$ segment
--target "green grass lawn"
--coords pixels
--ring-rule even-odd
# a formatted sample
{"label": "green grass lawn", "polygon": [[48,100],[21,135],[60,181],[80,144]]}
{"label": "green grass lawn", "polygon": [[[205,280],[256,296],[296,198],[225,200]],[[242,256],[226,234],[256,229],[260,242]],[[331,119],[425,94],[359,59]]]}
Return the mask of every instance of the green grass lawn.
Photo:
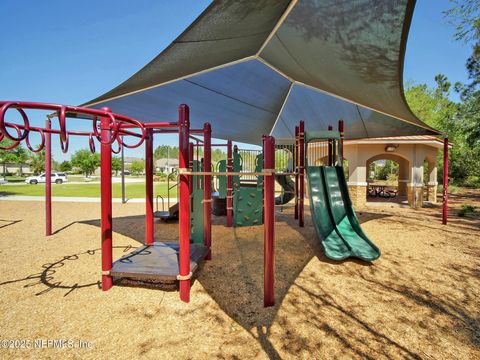
{"label": "green grass lawn", "polygon": [[[100,197],[100,184],[52,184],[52,196],[71,197]],[[6,196],[10,195],[25,196],[44,196],[45,187],[44,184],[33,185],[25,184],[26,185],[2,186],[0,188],[0,195]],[[126,198],[143,198],[145,195],[145,183],[126,183]],[[167,183],[154,183],[154,195],[167,196]],[[112,186],[112,194],[114,198],[121,198],[121,183],[114,183]],[[176,190],[172,189],[170,192],[170,197],[172,198],[176,197]]]}

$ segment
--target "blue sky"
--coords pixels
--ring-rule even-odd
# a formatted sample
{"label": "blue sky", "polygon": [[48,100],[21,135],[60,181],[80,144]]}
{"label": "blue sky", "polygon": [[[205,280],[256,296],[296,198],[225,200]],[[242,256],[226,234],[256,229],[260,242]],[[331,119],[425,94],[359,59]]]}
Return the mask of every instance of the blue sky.
{"label": "blue sky", "polygon": [[[0,26],[2,41],[0,48],[0,100],[24,100],[61,103],[75,105],[91,99],[109,90],[136,72],[161,51],[193,21],[211,1],[203,0],[121,0],[97,1],[89,0],[75,1],[53,0],[46,1],[26,0],[2,0],[2,19]],[[408,40],[403,80],[434,85],[434,76],[442,72],[453,82],[466,80],[465,61],[470,53],[470,48],[462,43],[453,41],[454,28],[443,18],[442,11],[452,6],[448,0],[418,0]],[[54,156],[56,160],[62,160],[69,157],[60,152],[58,142],[54,140]],[[77,139],[72,141],[70,152],[87,146],[86,141]],[[176,144],[177,138],[164,136],[155,143]],[[142,156],[143,148],[128,151],[127,156]]]}

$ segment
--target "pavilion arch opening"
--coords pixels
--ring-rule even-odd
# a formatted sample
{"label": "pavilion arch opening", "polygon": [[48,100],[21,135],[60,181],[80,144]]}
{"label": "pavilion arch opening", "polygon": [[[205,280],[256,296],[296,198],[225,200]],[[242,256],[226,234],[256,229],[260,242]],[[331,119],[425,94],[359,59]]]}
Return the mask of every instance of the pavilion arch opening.
{"label": "pavilion arch opening", "polygon": [[407,203],[408,187],[410,183],[410,170],[411,166],[409,160],[397,154],[384,153],[373,156],[366,161],[367,177],[367,202],[380,202]]}

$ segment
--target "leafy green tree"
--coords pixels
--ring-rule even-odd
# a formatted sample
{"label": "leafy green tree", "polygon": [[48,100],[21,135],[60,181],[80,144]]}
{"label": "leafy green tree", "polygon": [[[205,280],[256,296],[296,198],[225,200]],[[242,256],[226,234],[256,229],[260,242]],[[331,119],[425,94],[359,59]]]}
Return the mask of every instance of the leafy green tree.
{"label": "leafy green tree", "polygon": [[122,166],[121,159],[118,157],[112,157],[112,163],[111,161],[112,170],[115,171],[115,176],[118,176],[118,172],[121,170]]}
{"label": "leafy green tree", "polygon": [[[11,150],[0,150],[0,163],[2,164],[3,168],[3,176],[5,176],[7,172],[6,167],[7,163],[11,163],[16,161],[16,157],[13,149]],[[11,146],[14,142],[11,140],[4,137],[0,142],[0,146],[2,147],[6,147]]]}
{"label": "leafy green tree", "polygon": [[23,177],[23,166],[25,163],[30,157],[29,151],[22,146],[20,143],[17,147],[9,151],[12,151],[14,155],[14,162],[18,164],[19,168],[19,175]]}
{"label": "leafy green tree", "polygon": [[178,147],[175,146],[161,145],[154,150],[154,159],[157,160],[163,158],[178,158],[179,154],[179,152]]}
{"label": "leafy green tree", "polygon": [[466,62],[466,68],[469,80],[468,84],[455,83],[455,89],[460,95],[462,102],[459,117],[462,117],[462,124],[464,128],[464,135],[471,150],[480,144],[480,0],[452,0],[453,7],[444,13],[450,23],[456,27],[455,39],[472,46],[472,53]]}
{"label": "leafy green tree", "polygon": [[456,27],[455,39],[464,41],[468,43],[471,42],[477,43],[480,36],[480,0],[450,0],[455,5],[444,13],[451,24]]}
{"label": "leafy green tree", "polygon": [[72,169],[72,164],[68,161],[63,161],[59,166],[60,171],[64,172],[71,171]]}
{"label": "leafy green tree", "polygon": [[219,148],[214,148],[216,149],[212,149],[211,156],[212,164],[216,164],[219,161],[227,158],[227,154]]}
{"label": "leafy green tree", "polygon": [[87,177],[95,172],[96,168],[100,165],[100,155],[97,153],[91,153],[90,150],[85,149],[81,149],[76,151],[71,158],[71,164],[76,167],[80,169],[85,175]]}
{"label": "leafy green tree", "polygon": [[39,174],[45,171],[45,150],[41,150],[43,151],[34,154],[31,158],[31,162],[30,166],[34,174],[38,175]]}
{"label": "leafy green tree", "polygon": [[[407,84],[406,93],[407,100],[413,112],[422,120],[433,127],[448,134],[449,139],[453,146],[449,153],[450,159],[449,173],[452,181],[458,185],[462,185],[466,180],[473,176],[478,176],[478,169],[480,169],[480,144],[472,134],[471,127],[475,127],[474,125],[478,119],[480,111],[475,111],[480,105],[476,104],[473,98],[464,99],[459,103],[455,103],[448,98],[451,85],[443,75],[436,76],[437,83],[437,87],[433,89],[429,88],[425,85],[419,85]],[[443,151],[440,151],[437,158],[438,168],[438,180],[443,183]]]}
{"label": "leafy green tree", "polygon": [[390,175],[398,175],[399,165],[395,162],[390,160],[386,160],[383,166],[375,166],[375,178],[381,180],[386,180],[394,178]]}
{"label": "leafy green tree", "polygon": [[144,161],[136,160],[132,162],[131,165],[130,169],[133,174],[138,175],[142,173],[143,173],[144,167]]}

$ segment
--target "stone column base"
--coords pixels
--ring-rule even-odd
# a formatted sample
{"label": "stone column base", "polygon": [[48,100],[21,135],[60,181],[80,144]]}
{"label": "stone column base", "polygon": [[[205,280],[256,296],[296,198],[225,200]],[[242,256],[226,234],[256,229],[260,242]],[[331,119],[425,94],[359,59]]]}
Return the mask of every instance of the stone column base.
{"label": "stone column base", "polygon": [[367,185],[348,184],[349,193],[352,203],[352,204],[355,208],[359,207],[363,207],[366,206],[367,186]]}
{"label": "stone column base", "polygon": [[437,183],[428,183],[427,186],[427,198],[426,200],[433,203],[437,203]]}
{"label": "stone column base", "polygon": [[418,183],[415,187],[415,191],[413,184],[408,184],[407,187],[407,197],[409,205],[413,208],[418,208],[423,206],[423,185],[419,184]]}
{"label": "stone column base", "polygon": [[398,180],[398,196],[407,196],[407,186],[408,180]]}

